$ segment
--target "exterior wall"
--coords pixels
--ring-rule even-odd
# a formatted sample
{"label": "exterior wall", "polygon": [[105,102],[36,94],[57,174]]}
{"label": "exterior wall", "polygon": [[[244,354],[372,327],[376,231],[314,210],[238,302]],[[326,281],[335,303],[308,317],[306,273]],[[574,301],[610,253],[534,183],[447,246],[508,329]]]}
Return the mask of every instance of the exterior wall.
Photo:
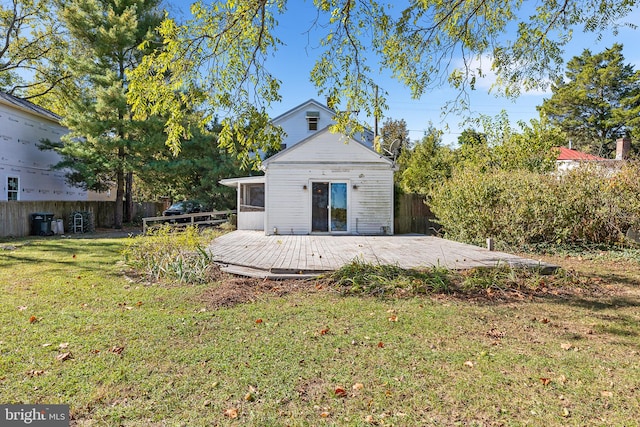
{"label": "exterior wall", "polygon": [[19,189],[18,196],[18,201],[55,201],[114,200],[116,195],[88,192],[80,188],[71,186],[66,183],[63,171],[50,171],[51,166],[59,162],[61,158],[58,154],[50,150],[40,151],[37,146],[42,139],[48,139],[55,142],[59,141],[61,136],[67,133],[67,129],[61,126],[55,121],[0,103],[0,201],[8,201],[8,178],[18,178]]}
{"label": "exterior wall", "polygon": [[258,230],[262,231],[264,228],[264,212],[237,212],[237,230]]}
{"label": "exterior wall", "polygon": [[[288,148],[292,147],[299,142],[313,135],[324,128],[333,124],[332,113],[326,110],[326,107],[320,108],[312,103],[310,104],[304,104],[289,114],[282,116],[278,119],[274,119],[274,124],[280,126],[284,130],[285,135],[281,143]],[[315,111],[319,112],[318,125],[315,131],[308,130],[306,115],[307,111]]]}
{"label": "exterior wall", "polygon": [[[285,133],[282,143],[286,148],[290,148],[299,142],[321,131],[327,127],[334,124],[333,118],[334,112],[324,105],[314,100],[310,100],[279,116],[273,119],[273,124],[281,127]],[[360,141],[370,148],[373,148],[373,132],[366,131],[362,134],[355,135],[356,140]],[[308,129],[307,117],[306,114],[313,111],[319,113],[317,130],[313,131]]]}
{"label": "exterior wall", "polygon": [[288,165],[271,165],[266,176],[266,205],[265,234],[311,234],[311,183],[315,181],[324,182],[347,182],[348,221],[347,234],[393,234],[393,170],[387,165],[364,164],[308,165],[302,165],[295,167]]}

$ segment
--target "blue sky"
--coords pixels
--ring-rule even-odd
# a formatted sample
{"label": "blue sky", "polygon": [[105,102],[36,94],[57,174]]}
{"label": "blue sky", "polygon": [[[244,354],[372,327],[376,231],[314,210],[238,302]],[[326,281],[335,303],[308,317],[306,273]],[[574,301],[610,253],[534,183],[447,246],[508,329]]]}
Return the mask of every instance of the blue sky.
{"label": "blue sky", "polygon": [[[311,0],[288,0],[287,5],[287,13],[278,18],[279,24],[275,34],[286,44],[280,47],[275,56],[267,65],[270,72],[282,81],[282,102],[273,106],[272,117],[276,116],[311,98],[323,102],[324,100],[310,81],[309,75],[316,58],[320,53],[317,39],[307,37],[306,31],[311,27],[315,14],[315,9]],[[447,87],[442,87],[425,95],[419,100],[412,99],[409,90],[387,75],[379,75],[378,85],[388,93],[387,102],[389,108],[379,122],[381,126],[385,118],[404,119],[410,132],[410,140],[420,140],[431,121],[435,127],[444,131],[443,140],[444,144],[455,144],[461,130],[469,126],[463,123],[464,117],[452,114],[442,117],[442,107],[448,101],[455,99],[457,92]],[[479,82],[476,90],[471,93],[470,104],[472,114],[496,115],[503,109],[507,111],[510,119],[513,124],[520,120],[528,121],[539,116],[536,109],[549,94],[535,93],[523,94],[515,101],[487,93],[493,81],[490,75]],[[574,31],[574,36],[565,53],[565,61],[574,56],[579,55],[587,48],[593,53],[601,52],[615,43],[623,44],[625,61],[634,65],[636,70],[640,69],[640,49],[636,48],[640,30],[622,28],[617,36],[606,34],[599,41],[595,34],[584,34],[578,30]],[[640,9],[626,18],[625,22],[640,22]],[[173,2],[173,5],[188,14],[188,1]],[[373,128],[374,118],[361,116],[360,119],[368,123]]]}

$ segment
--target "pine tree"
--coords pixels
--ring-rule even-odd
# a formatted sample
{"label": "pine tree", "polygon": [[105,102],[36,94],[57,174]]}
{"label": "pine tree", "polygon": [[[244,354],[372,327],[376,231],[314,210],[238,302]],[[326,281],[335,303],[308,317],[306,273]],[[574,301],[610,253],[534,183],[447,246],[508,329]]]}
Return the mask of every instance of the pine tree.
{"label": "pine tree", "polygon": [[625,63],[621,44],[616,44],[600,53],[594,55],[588,50],[570,60],[567,65],[566,78],[557,82],[552,87],[553,95],[544,101],[540,109],[542,115],[547,117],[552,125],[557,125],[563,130],[576,148],[602,156],[610,157],[615,148],[615,140],[624,134],[637,131],[640,108],[640,71],[634,71],[633,66]]}
{"label": "pine tree", "polygon": [[[154,128],[152,121],[133,121],[126,99],[128,88],[126,71],[136,67],[144,53],[137,48],[142,42],[154,39],[154,30],[161,21],[162,15],[158,8],[160,0],[74,0],[60,3],[60,18],[69,33],[69,50],[66,54],[65,64],[72,75],[76,96],[64,107],[62,124],[70,129],[70,133],[62,138],[64,143],[55,148],[65,159],[56,167],[72,169],[66,178],[92,190],[103,191],[112,186],[116,187],[116,201],[114,211],[114,227],[121,228],[123,223],[125,184],[128,178],[130,188],[137,157],[144,149],[145,141],[149,138],[157,138],[162,131],[148,133],[148,128]],[[130,202],[130,190],[126,196]]]}

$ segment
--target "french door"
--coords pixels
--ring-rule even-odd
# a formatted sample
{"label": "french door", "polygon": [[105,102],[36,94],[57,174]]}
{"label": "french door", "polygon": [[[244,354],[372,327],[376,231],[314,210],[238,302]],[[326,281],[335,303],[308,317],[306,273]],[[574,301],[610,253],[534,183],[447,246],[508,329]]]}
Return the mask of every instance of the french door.
{"label": "french door", "polygon": [[348,232],[347,221],[348,216],[347,195],[347,182],[312,182],[312,232]]}

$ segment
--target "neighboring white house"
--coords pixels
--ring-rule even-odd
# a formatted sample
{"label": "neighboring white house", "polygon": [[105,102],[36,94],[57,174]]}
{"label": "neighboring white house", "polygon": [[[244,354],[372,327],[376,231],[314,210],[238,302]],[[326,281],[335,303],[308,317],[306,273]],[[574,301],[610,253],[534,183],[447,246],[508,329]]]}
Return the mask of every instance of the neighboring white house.
{"label": "neighboring white house", "polygon": [[[323,122],[324,128],[311,131],[298,120],[303,130],[295,132],[291,121],[286,135],[308,135],[300,140],[288,139],[287,148],[263,162],[264,176],[224,179],[220,183],[238,189],[238,229],[263,230],[267,235],[278,234],[393,234],[394,189],[393,174],[396,168],[393,162],[359,141],[328,131],[332,121]],[[288,115],[291,120],[296,116],[300,118],[308,106],[308,102],[292,110],[299,113]],[[321,110],[321,116],[329,111]],[[289,113],[278,117],[279,121]],[[312,101],[317,107],[322,104]]]}
{"label": "neighboring white house", "polygon": [[69,131],[59,124],[60,117],[45,109],[22,99],[0,92],[0,173],[1,187],[0,201],[67,201],[114,200],[112,194],[89,192],[66,183],[63,170],[51,170],[51,166],[59,162],[62,158],[52,150],[41,151],[37,146],[43,138],[56,142],[60,141],[60,137]]}

